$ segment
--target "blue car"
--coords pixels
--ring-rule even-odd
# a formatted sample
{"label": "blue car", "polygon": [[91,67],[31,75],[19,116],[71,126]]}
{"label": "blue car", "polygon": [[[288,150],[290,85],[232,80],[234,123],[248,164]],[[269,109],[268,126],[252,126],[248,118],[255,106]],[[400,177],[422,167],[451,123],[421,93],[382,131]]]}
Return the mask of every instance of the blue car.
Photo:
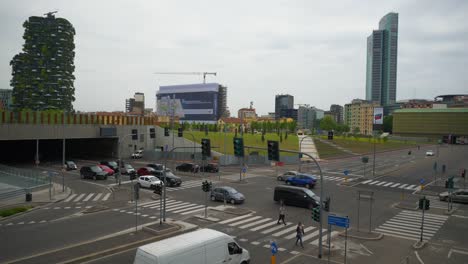
{"label": "blue car", "polygon": [[305,174],[298,174],[298,175],[290,177],[287,178],[285,182],[289,185],[302,186],[309,189],[314,187],[316,183],[317,179],[316,177],[311,175]]}

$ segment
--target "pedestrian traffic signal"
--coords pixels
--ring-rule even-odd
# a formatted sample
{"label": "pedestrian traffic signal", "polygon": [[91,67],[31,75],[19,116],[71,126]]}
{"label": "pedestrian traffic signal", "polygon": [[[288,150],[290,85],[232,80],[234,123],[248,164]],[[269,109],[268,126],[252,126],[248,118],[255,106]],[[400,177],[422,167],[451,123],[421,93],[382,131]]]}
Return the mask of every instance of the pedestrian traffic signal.
{"label": "pedestrian traffic signal", "polygon": [[205,157],[211,157],[211,152],[210,139],[203,139],[201,140],[202,156]]}
{"label": "pedestrian traffic signal", "polygon": [[330,201],[331,201],[330,197],[327,197],[325,201],[324,202],[324,211],[325,211],[329,212],[330,210]]}
{"label": "pedestrian traffic signal", "polygon": [[312,211],[312,219],[317,222],[320,222],[320,206],[317,206],[313,208]]}
{"label": "pedestrian traffic signal", "polygon": [[420,198],[419,201],[418,208],[422,210],[429,210],[430,206],[430,200],[429,200],[424,197],[422,198]]}
{"label": "pedestrian traffic signal", "polygon": [[280,157],[279,156],[279,145],[278,141],[273,141],[269,140],[268,142],[267,140],[268,150],[268,160],[279,161]]}
{"label": "pedestrian traffic signal", "polygon": [[164,130],[164,136],[168,137],[169,135],[169,128],[165,127]]}
{"label": "pedestrian traffic signal", "polygon": [[233,139],[234,151],[234,155],[237,157],[244,157],[244,147],[243,138],[235,138]]}
{"label": "pedestrian traffic signal", "polygon": [[208,182],[206,179],[203,183],[202,181],[202,190],[205,192],[210,192],[212,188],[212,182]]}
{"label": "pedestrian traffic signal", "polygon": [[181,128],[178,128],[178,137],[183,137],[183,128],[179,127]]}

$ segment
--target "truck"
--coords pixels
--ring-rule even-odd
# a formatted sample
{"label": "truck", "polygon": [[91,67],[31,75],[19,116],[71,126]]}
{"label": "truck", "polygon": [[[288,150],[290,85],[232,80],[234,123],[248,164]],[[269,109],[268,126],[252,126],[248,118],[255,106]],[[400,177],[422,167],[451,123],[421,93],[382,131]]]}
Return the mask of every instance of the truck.
{"label": "truck", "polygon": [[247,250],[239,246],[237,242],[230,236],[224,233],[211,229],[201,229],[141,246],[137,250],[133,264],[203,264],[207,263],[220,264],[250,264],[250,256]]}

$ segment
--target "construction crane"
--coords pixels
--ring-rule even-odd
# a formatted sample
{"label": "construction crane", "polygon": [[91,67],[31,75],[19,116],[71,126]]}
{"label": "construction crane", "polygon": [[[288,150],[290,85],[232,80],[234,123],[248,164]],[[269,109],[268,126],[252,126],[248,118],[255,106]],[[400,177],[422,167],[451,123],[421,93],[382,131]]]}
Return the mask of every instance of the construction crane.
{"label": "construction crane", "polygon": [[153,74],[165,74],[182,75],[203,75],[203,83],[206,83],[206,75],[212,75],[216,76],[218,74],[215,72],[156,72]]}
{"label": "construction crane", "polygon": [[58,10],[54,11],[53,11],[45,13],[44,15],[48,17],[52,16],[59,11],[56,11]]}

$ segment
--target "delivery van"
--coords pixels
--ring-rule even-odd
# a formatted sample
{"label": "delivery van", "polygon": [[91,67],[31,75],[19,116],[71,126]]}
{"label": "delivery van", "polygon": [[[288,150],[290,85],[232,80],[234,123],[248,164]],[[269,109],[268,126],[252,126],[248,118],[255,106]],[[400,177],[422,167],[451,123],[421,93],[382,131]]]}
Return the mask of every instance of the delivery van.
{"label": "delivery van", "polygon": [[249,252],[238,245],[232,237],[224,233],[210,229],[202,229],[191,232],[159,241],[139,247],[136,253],[134,264],[224,264],[250,264],[250,258]]}

